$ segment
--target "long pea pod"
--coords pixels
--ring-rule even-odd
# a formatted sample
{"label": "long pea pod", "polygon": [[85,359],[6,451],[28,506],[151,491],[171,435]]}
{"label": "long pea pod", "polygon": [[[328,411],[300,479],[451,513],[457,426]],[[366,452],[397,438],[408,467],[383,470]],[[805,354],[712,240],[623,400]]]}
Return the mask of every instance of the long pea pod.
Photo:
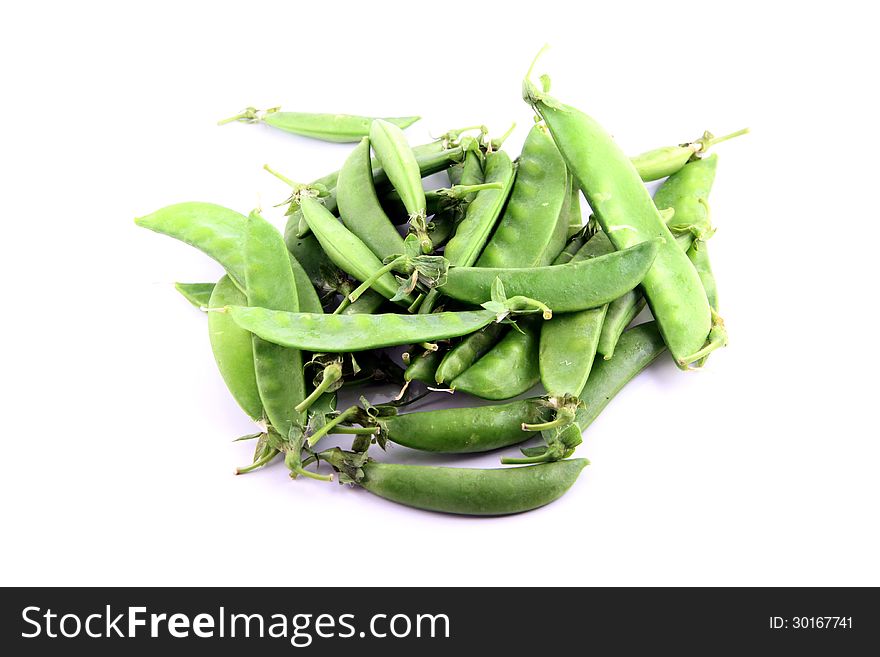
{"label": "long pea pod", "polygon": [[433,250],[431,242],[427,234],[425,193],[422,185],[420,167],[415,154],[409,145],[401,129],[385,121],[377,120],[370,127],[370,142],[375,154],[393,187],[398,193],[408,213],[411,232],[417,235],[422,248],[422,252],[428,254]]}
{"label": "long pea pod", "polygon": [[[323,205],[311,198],[304,198],[301,204],[303,215],[329,258],[340,268],[359,281],[367,280],[383,267],[382,261],[356,236],[338,221]],[[399,285],[392,274],[386,273],[373,282],[372,288],[388,299],[394,299],[397,294]],[[410,294],[402,299],[402,304],[408,305],[415,301]]]}
{"label": "long pea pod", "polygon": [[[300,311],[296,283],[290,264],[290,255],[285,246],[281,234],[258,214],[254,212],[248,217],[245,244],[245,271],[246,293],[249,305],[272,310],[293,313]],[[302,355],[298,349],[278,345],[254,335],[252,339],[257,384],[266,414],[273,428],[283,437],[288,437],[293,427],[301,423],[303,419],[294,409],[306,396]]]}
{"label": "long pea pod", "polygon": [[546,403],[540,399],[527,399],[497,405],[424,411],[381,417],[375,420],[382,431],[382,435],[392,442],[417,450],[445,453],[472,453],[488,451],[520,443],[535,435],[522,429],[523,423],[532,424],[547,420],[550,414]]}
{"label": "long pea pod", "polygon": [[426,315],[382,314],[374,315],[326,315],[283,312],[263,308],[228,306],[227,310],[238,325],[272,343],[319,353],[349,352],[443,340],[473,333],[497,319],[496,310],[431,313]]}
{"label": "long pea pod", "polygon": [[711,311],[697,273],[687,256],[679,249],[646,189],[635,167],[609,135],[594,119],[573,107],[563,104],[532,83],[527,77],[523,83],[523,97],[546,122],[561,152],[591,207],[598,221],[617,249],[625,249],[646,241],[659,239],[661,243],[652,266],[642,282],[646,296],[663,335],[678,366],[685,369],[688,363],[682,361],[703,346],[711,327]]}
{"label": "long pea pod", "polygon": [[660,356],[666,350],[666,346],[655,322],[649,322],[632,328],[624,332],[619,341],[613,358],[609,360],[598,360],[594,366],[586,385],[580,395],[582,403],[576,414],[576,423],[582,432],[594,421],[609,402],[628,382]]}
{"label": "long pea pod", "polygon": [[[208,312],[208,329],[211,348],[220,373],[231,395],[246,414],[256,421],[263,419],[264,413],[263,406],[256,380],[254,361],[253,343],[251,334],[237,325],[228,314],[217,312]],[[247,304],[247,297],[231,280],[226,274],[216,283],[207,307],[212,308],[222,308],[231,304]]]}
{"label": "long pea pod", "polygon": [[569,219],[567,211],[562,222],[560,216],[571,200],[565,163],[544,125],[536,124],[529,132],[518,160],[516,177],[507,204],[494,232],[476,262],[476,266],[496,268],[513,267],[529,267],[549,265],[564,246]]}
{"label": "long pea pod", "polygon": [[662,246],[661,239],[654,239],[599,257],[586,259],[561,265],[521,269],[487,269],[475,267],[450,267],[444,284],[436,289],[446,296],[472,304],[480,304],[489,298],[492,285],[496,278],[501,280],[508,294],[526,296],[542,301],[556,313],[572,312],[602,306],[635,287],[644,280]]}
{"label": "long pea pod", "polygon": [[356,454],[355,464],[349,465],[345,456],[340,450],[330,453],[322,453],[321,457],[346,476],[343,481],[356,483],[377,496],[415,508],[455,514],[483,516],[506,515],[528,511],[549,504],[563,495],[574,483],[582,470],[589,462],[585,459],[574,459],[532,466],[494,469],[457,468],[379,463]]}
{"label": "long pea pod", "polygon": [[343,143],[358,142],[363,136],[368,136],[371,124],[376,120],[383,120],[404,129],[419,120],[419,116],[399,117],[392,117],[381,119],[347,114],[315,113],[281,111],[278,107],[265,110],[259,110],[253,107],[248,107],[240,113],[218,122],[219,126],[236,121],[251,123],[263,123],[277,129],[290,133],[330,142]]}
{"label": "long pea pod", "polygon": [[340,172],[337,187],[337,200],[340,217],[344,225],[358,237],[381,259],[404,251],[403,240],[382,208],[374,186],[370,163],[370,138],[364,138],[350,154]]}
{"label": "long pea pod", "polygon": [[527,391],[539,382],[538,355],[541,324],[536,318],[525,318],[518,321],[518,326],[508,330],[504,337],[487,353],[448,384],[452,390],[464,392],[484,399],[495,400],[509,399]]}
{"label": "long pea pod", "polygon": [[675,146],[663,147],[651,150],[630,158],[641,178],[645,182],[655,181],[674,174],[688,163],[694,161],[714,145],[748,133],[749,129],[744,129],[716,138],[712,133],[705,131],[702,137],[691,142]]}
{"label": "long pea pod", "polygon": [[215,287],[214,283],[178,283],[175,283],[175,289],[188,301],[195,307],[201,309],[207,307],[210,301],[211,296]]}

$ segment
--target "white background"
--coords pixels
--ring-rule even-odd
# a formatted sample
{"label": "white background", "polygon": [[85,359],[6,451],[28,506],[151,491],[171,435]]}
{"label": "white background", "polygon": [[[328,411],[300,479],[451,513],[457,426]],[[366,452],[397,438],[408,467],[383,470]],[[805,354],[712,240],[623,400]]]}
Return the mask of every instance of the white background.
{"label": "white background", "polygon": [[[375,2],[354,3],[154,2],[126,7],[121,3],[20,3],[6,7],[0,30],[0,189],[2,193],[2,475],[0,479],[0,583],[145,585],[570,584],[879,585],[876,268],[878,263],[876,36],[857,2],[787,3],[579,3]],[[713,197],[713,258],[732,343],[702,373],[682,374],[665,358],[625,389],[587,433],[579,453],[593,462],[567,496],[543,510],[501,519],[466,519],[410,510],[334,484],[289,480],[281,464],[242,478],[231,473],[250,458],[250,446],[229,441],[253,428],[227,395],[212,360],[203,317],[175,293],[172,281],[214,281],[220,268],[191,248],[135,227],[131,219],[173,202],[205,199],[245,212],[258,205],[280,226],[284,187],[260,169],[267,161],[294,178],[309,180],[339,167],[350,147],[326,145],[255,126],[214,124],[247,105],[374,115],[422,114],[425,119],[407,133],[415,144],[455,126],[486,122],[496,134],[519,122],[508,147],[516,154],[532,117],[520,97],[520,81],[534,53],[547,41],[554,47],[538,67],[553,74],[555,94],[599,118],[631,153],[696,137],[707,128],[719,133],[750,125],[753,134],[717,148],[721,161]],[[447,462],[394,448],[388,456],[408,462]],[[498,454],[447,461],[492,467]]]}

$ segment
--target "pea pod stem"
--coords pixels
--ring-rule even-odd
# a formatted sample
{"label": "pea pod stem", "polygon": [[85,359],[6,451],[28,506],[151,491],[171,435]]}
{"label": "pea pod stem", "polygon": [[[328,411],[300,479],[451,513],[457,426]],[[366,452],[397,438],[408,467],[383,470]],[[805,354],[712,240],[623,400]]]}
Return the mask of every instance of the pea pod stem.
{"label": "pea pod stem", "polygon": [[564,426],[570,423],[574,418],[574,413],[567,411],[561,410],[558,411],[554,420],[546,422],[533,424],[523,423],[521,428],[525,431],[532,431],[532,432],[549,430]]}
{"label": "pea pod stem", "polygon": [[239,113],[233,116],[221,120],[217,122],[218,127],[227,124],[238,121],[242,121],[250,123],[256,123],[262,121],[265,116],[276,112],[280,110],[280,106],[263,110],[259,110],[254,107],[247,107]]}
{"label": "pea pod stem", "polygon": [[356,414],[359,409],[357,406],[352,406],[345,410],[328,422],[312,435],[308,437],[308,443],[311,448],[324,437],[332,431],[335,427]]}
{"label": "pea pod stem", "polygon": [[334,433],[338,434],[353,435],[376,435],[380,433],[380,427],[352,427],[338,426],[334,429]]}
{"label": "pea pod stem", "polygon": [[332,482],[334,476],[330,475],[324,475],[314,472],[308,470],[304,467],[300,467],[297,471],[290,473],[291,478],[295,478],[298,475],[302,475],[308,478],[320,481],[327,482]]}
{"label": "pea pod stem", "polygon": [[342,378],[342,366],[337,362],[328,364],[324,369],[321,382],[312,393],[307,396],[302,402],[295,407],[296,413],[303,413],[309,409],[321,395]]}
{"label": "pea pod stem", "polygon": [[276,450],[268,454],[262,458],[247,466],[240,467],[235,470],[236,475],[246,474],[254,471],[268,464],[277,456],[281,453]]}
{"label": "pea pod stem", "polygon": [[384,275],[393,271],[400,266],[407,260],[407,256],[403,255],[395,259],[381,267],[368,277],[356,288],[347,296],[349,302],[353,302],[357,301],[359,297],[372,287]]}
{"label": "pea pod stem", "polygon": [[263,169],[283,182],[293,189],[296,190],[305,186],[292,180],[284,175],[273,168],[268,164],[264,164]]}
{"label": "pea pod stem", "polygon": [[744,128],[737,131],[718,137],[715,136],[708,132],[704,133],[704,136],[694,142],[694,146],[700,146],[694,151],[697,153],[703,153],[713,146],[723,142],[750,133],[750,128]]}

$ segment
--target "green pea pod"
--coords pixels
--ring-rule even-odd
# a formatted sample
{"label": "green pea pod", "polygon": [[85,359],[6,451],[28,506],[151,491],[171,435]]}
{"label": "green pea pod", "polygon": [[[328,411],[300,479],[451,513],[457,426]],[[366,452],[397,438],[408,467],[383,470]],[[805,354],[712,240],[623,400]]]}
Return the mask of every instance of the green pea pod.
{"label": "green pea pod", "polygon": [[298,262],[306,273],[313,286],[321,297],[338,290],[340,283],[347,277],[328,257],[313,234],[309,234],[301,238],[285,234],[285,242],[288,249]]}
{"label": "green pea pod", "polygon": [[518,322],[518,328],[511,328],[495,347],[450,383],[450,388],[488,400],[504,400],[526,392],[539,382],[538,354],[539,350],[540,321],[535,318],[526,318]]}
{"label": "green pea pod", "polygon": [[630,291],[608,304],[608,308],[597,347],[597,352],[607,360],[612,358],[616,344],[625,330],[646,305],[646,299],[639,288]]}
{"label": "green pea pod", "polygon": [[[249,332],[237,326],[228,314],[220,312],[208,312],[208,331],[213,354],[223,380],[235,400],[248,416],[257,421],[263,418],[264,412],[255,375],[252,337]],[[227,274],[216,283],[207,307],[212,308],[222,308],[231,304],[246,304],[247,300],[245,294],[238,289]]]}
{"label": "green pea pod", "polygon": [[215,204],[196,202],[187,202],[167,206],[151,214],[135,219],[137,225],[182,241],[204,252],[222,265],[233,281],[240,289],[244,289],[244,256],[241,246],[244,234],[245,217],[237,212]]}
{"label": "green pea pod", "polygon": [[703,136],[691,143],[655,149],[630,158],[642,180],[646,182],[657,180],[674,174],[685,166],[689,162],[695,161],[698,154],[704,153],[713,145],[747,133],[749,129],[744,129],[718,138],[706,131]]}
{"label": "green pea pod", "polygon": [[210,301],[215,285],[214,283],[178,283],[175,283],[175,289],[194,306],[199,309],[207,307]]}
{"label": "green pea pod", "polygon": [[484,183],[502,183],[502,189],[489,189],[480,191],[470,203],[464,218],[458,227],[453,238],[447,243],[444,255],[452,266],[466,267],[474,264],[487,241],[498,219],[512,187],[515,176],[515,169],[508,155],[503,150],[487,154],[484,169]]}
{"label": "green pea pod", "polygon": [[364,350],[442,340],[469,334],[496,320],[496,312],[488,310],[434,313],[426,315],[381,314],[330,315],[282,312],[264,308],[231,306],[226,309],[238,325],[265,340],[281,345],[319,353],[355,352]]}
{"label": "green pea pod", "polygon": [[[356,236],[344,226],[321,204],[313,199],[303,198],[301,205],[304,216],[328,257],[340,268],[359,281],[365,281],[384,266],[377,256]],[[375,281],[371,287],[388,299],[393,299],[397,293],[399,285],[392,274],[386,273]],[[415,300],[410,294],[401,301],[401,305],[409,305]]]}
{"label": "green pea pod", "polygon": [[472,453],[488,451],[520,443],[533,436],[533,432],[524,431],[521,425],[546,421],[550,414],[546,403],[539,399],[526,399],[504,404],[465,408],[454,408],[416,412],[381,418],[377,421],[388,440],[413,449],[432,452],[451,453]]}
{"label": "green pea pod", "polygon": [[398,193],[409,215],[410,228],[419,238],[423,253],[430,253],[432,248],[426,227],[426,201],[424,189],[422,185],[420,166],[401,129],[387,122],[376,120],[370,127],[370,142],[376,155],[394,188]]}
{"label": "green pea pod", "polygon": [[678,366],[685,369],[688,364],[681,360],[703,347],[711,326],[711,311],[698,275],[688,258],[675,243],[672,235],[660,215],[634,166],[609,135],[595,120],[575,108],[561,103],[526,79],[523,84],[524,98],[546,122],[569,168],[577,180],[599,223],[618,249],[625,249],[647,241],[661,239],[656,258],[641,284],[662,333]]}
{"label": "green pea pod", "polygon": [[505,325],[494,323],[466,337],[458,344],[446,353],[442,361],[436,369],[434,382],[441,384],[452,381],[464,372],[493,348],[504,333]]}
{"label": "green pea pod", "polygon": [[407,382],[415,380],[430,385],[434,384],[435,372],[443,357],[441,351],[428,351],[412,358],[404,374],[404,378]]}
{"label": "green pea pod", "polygon": [[531,510],[546,505],[562,496],[574,483],[588,461],[584,459],[573,459],[532,466],[496,469],[474,469],[392,464],[371,462],[362,466],[363,478],[357,483],[373,494],[401,504],[427,510],[466,515],[487,516],[507,515]]}
{"label": "green pea pod", "polygon": [[709,258],[707,243],[700,241],[696,241],[687,249],[687,254],[697,270],[707,294],[710,305],[712,309],[718,312],[718,297],[717,286]]}
{"label": "green pea pod", "polygon": [[576,412],[576,421],[582,432],[587,429],[608,403],[628,382],[649,365],[667,349],[655,322],[649,322],[630,329],[623,333],[619,341],[613,358],[609,360],[600,360],[594,365],[586,385],[580,395],[582,403]]}
{"label": "green pea pod", "polygon": [[371,289],[360,296],[356,301],[349,304],[342,310],[340,314],[345,315],[372,314],[376,313],[386,301],[386,298]]}
{"label": "green pea pod", "polygon": [[320,299],[308,275],[302,266],[292,254],[288,254],[289,258],[290,267],[293,274],[298,300],[298,306],[300,311],[314,313],[323,313],[323,308]]}
{"label": "green pea pod", "polygon": [[544,323],[541,329],[539,353],[539,366],[541,383],[552,397],[577,396],[582,390],[590,373],[607,307],[604,305],[598,308],[574,313],[555,316],[552,320]]}
{"label": "green pea pod", "polygon": [[497,268],[512,267],[529,267],[549,265],[564,246],[569,219],[567,211],[563,212],[570,202],[570,191],[565,163],[549,134],[542,125],[535,125],[529,133],[518,161],[516,177],[505,210],[493,234],[476,262],[476,266]]}
{"label": "green pea pod", "polygon": [[[291,313],[299,312],[299,305],[295,278],[290,265],[291,257],[279,232],[254,211],[248,218],[245,245],[245,276],[248,304],[252,306]],[[301,424],[302,418],[294,409],[306,396],[302,356],[298,349],[281,346],[254,335],[253,348],[256,379],[262,402],[271,425],[282,437],[288,437],[293,426]]]}
{"label": "green pea pod", "polygon": [[383,120],[401,128],[405,128],[420,120],[419,116],[403,117],[392,117],[383,119],[343,114],[294,112],[285,112],[275,108],[263,111],[250,107],[239,114],[219,122],[220,125],[236,121],[252,123],[262,122],[272,127],[290,133],[330,142],[343,143],[355,142],[368,135],[372,121]]}
{"label": "green pea pod", "polygon": [[580,202],[580,190],[572,175],[568,173],[570,191],[569,202],[567,208],[568,220],[568,224],[566,232],[567,240],[583,229],[583,217]]}
{"label": "green pea pod", "polygon": [[341,220],[346,227],[359,238],[381,259],[404,252],[404,242],[380,204],[373,182],[370,163],[370,138],[364,138],[348,157],[340,172],[337,188],[337,201]]}
{"label": "green pea pod", "polygon": [[556,313],[572,312],[601,306],[617,298],[643,281],[662,245],[661,240],[657,239],[639,243],[629,248],[602,256],[561,265],[522,269],[489,269],[474,267],[450,267],[445,284],[437,289],[446,296],[472,304],[479,304],[489,299],[492,285],[496,278],[500,279],[507,293],[512,296],[522,295],[542,301]]}

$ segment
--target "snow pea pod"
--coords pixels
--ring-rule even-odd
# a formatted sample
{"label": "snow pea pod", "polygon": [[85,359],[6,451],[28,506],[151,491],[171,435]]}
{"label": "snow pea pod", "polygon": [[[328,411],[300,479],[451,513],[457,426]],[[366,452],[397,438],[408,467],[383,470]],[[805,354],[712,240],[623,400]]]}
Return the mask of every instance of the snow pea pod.
{"label": "snow pea pod", "polygon": [[262,123],[287,132],[320,140],[339,143],[347,143],[356,142],[369,134],[371,124],[376,120],[383,120],[401,128],[405,128],[420,120],[419,116],[401,117],[393,117],[382,119],[344,114],[293,112],[280,111],[277,107],[262,111],[249,106],[239,114],[220,121],[219,125],[239,121],[251,123]]}
{"label": "snow pea pod", "polygon": [[533,398],[495,405],[414,412],[378,418],[377,422],[384,436],[392,442],[417,450],[445,453],[472,453],[488,451],[520,443],[535,434],[522,429],[522,423],[531,424],[548,420],[550,413],[546,404],[542,399]]}
{"label": "snow pea pod", "polygon": [[[364,138],[348,157],[340,172],[337,187],[337,200],[340,218],[345,226],[368,246],[379,259],[404,252],[404,241],[384,211],[377,196],[371,172],[370,159],[370,138]],[[419,186],[422,180],[418,177]]]}
{"label": "snow pea pod", "polygon": [[580,190],[572,175],[568,174],[569,182],[569,202],[567,207],[568,217],[568,224],[566,234],[566,239],[569,239],[577,233],[583,228],[583,219],[580,201]]}
{"label": "snow pea pod", "polygon": [[634,166],[604,129],[592,118],[573,107],[563,104],[532,83],[527,77],[523,84],[523,97],[546,122],[561,152],[603,229],[618,249],[625,249],[649,240],[661,239],[653,265],[642,282],[646,297],[675,361],[680,368],[686,368],[685,358],[703,346],[711,327],[711,311],[697,273],[690,261],[675,243]]}
{"label": "snow pea pod", "polygon": [[[496,268],[513,267],[529,267],[549,265],[564,246],[569,220],[567,209],[570,202],[570,189],[564,160],[544,126],[536,124],[529,132],[518,160],[516,178],[507,204],[494,232],[476,262],[476,266]],[[560,221],[561,213],[566,216]]]}
{"label": "snow pea pod", "polygon": [[613,358],[609,360],[601,360],[596,363],[580,396],[582,403],[576,414],[576,422],[581,431],[585,430],[601,412],[612,398],[633,378],[650,364],[666,350],[666,346],[655,322],[649,322],[630,329],[624,332],[619,341]]}
{"label": "snow pea pod", "polygon": [[697,239],[687,250],[687,255],[697,270],[707,294],[713,314],[713,325],[708,337],[707,343],[695,359],[695,367],[702,367],[710,353],[716,349],[727,345],[728,337],[724,323],[718,312],[718,301],[717,286],[710,262],[706,242]]}
{"label": "snow pea pod", "polygon": [[699,155],[704,154],[711,146],[747,133],[749,129],[743,129],[720,137],[716,137],[706,130],[701,138],[689,143],[673,146],[654,149],[630,158],[641,178],[645,182],[654,181],[673,174],[680,170],[689,162],[695,161]]}
{"label": "snow pea pod", "polygon": [[207,307],[214,289],[215,283],[175,283],[175,284],[175,289],[194,306],[199,309]]}
{"label": "snow pea pod", "polygon": [[409,215],[410,230],[418,236],[423,253],[430,253],[432,249],[426,226],[426,201],[421,179],[420,166],[401,129],[394,125],[378,119],[370,126],[370,142],[375,154],[393,187],[398,193]]}
{"label": "snow pea pod", "polygon": [[[290,264],[290,255],[279,232],[254,211],[248,218],[244,248],[246,293],[249,305],[279,311],[294,313],[299,310],[296,282]],[[294,410],[306,397],[302,355],[298,349],[285,347],[265,340],[254,334],[252,340],[257,385],[266,414],[272,426],[285,439],[294,427],[302,422],[302,416]]]}
{"label": "snow pea pod", "polygon": [[450,267],[445,284],[437,288],[444,295],[468,303],[479,304],[489,299],[491,287],[496,278],[501,280],[507,293],[511,295],[521,295],[540,300],[557,313],[573,312],[601,306],[617,298],[643,281],[662,245],[661,239],[652,239],[606,255],[561,265],[522,269],[489,269],[473,267]]}
{"label": "snow pea pod", "polygon": [[264,308],[229,306],[227,310],[238,325],[273,343],[314,352],[348,352],[442,340],[471,333],[496,320],[496,312],[488,310],[434,313],[425,315],[382,314],[331,315],[283,312]]}
{"label": "snow pea pod", "polygon": [[449,383],[451,389],[468,393],[484,399],[495,400],[508,399],[528,391],[539,382],[538,356],[541,322],[535,318],[526,318],[518,322],[518,328],[510,328],[504,337],[490,351]]}
{"label": "snow pea pod", "polygon": [[[208,329],[211,348],[220,373],[231,395],[248,416],[257,421],[263,418],[264,412],[255,375],[252,337],[250,333],[238,327],[229,315],[221,312],[208,312]],[[208,304],[208,308],[222,308],[231,304],[247,304],[247,297],[231,280],[228,275],[224,275],[215,286]]]}
{"label": "snow pea pod", "polygon": [[[359,281],[364,281],[373,276],[383,265],[377,256],[356,236],[344,226],[319,202],[310,198],[303,198],[301,205],[303,215],[329,258],[339,267]],[[392,274],[386,273],[372,283],[372,288],[388,299],[393,299],[397,293],[399,285]],[[401,301],[401,305],[409,305],[415,300],[410,294]]]}
{"label": "snow pea pod", "polygon": [[447,352],[442,361],[436,369],[435,376],[433,383],[442,384],[453,380],[465,371],[494,347],[507,328],[502,324],[494,323],[466,337],[458,344]]}
{"label": "snow pea pod", "polygon": [[532,466],[495,469],[472,469],[409,465],[369,462],[362,466],[362,477],[358,484],[373,494],[398,503],[426,510],[466,515],[487,516],[506,515],[528,511],[546,505],[562,496],[574,483],[582,470],[589,462],[585,459],[572,459]]}

